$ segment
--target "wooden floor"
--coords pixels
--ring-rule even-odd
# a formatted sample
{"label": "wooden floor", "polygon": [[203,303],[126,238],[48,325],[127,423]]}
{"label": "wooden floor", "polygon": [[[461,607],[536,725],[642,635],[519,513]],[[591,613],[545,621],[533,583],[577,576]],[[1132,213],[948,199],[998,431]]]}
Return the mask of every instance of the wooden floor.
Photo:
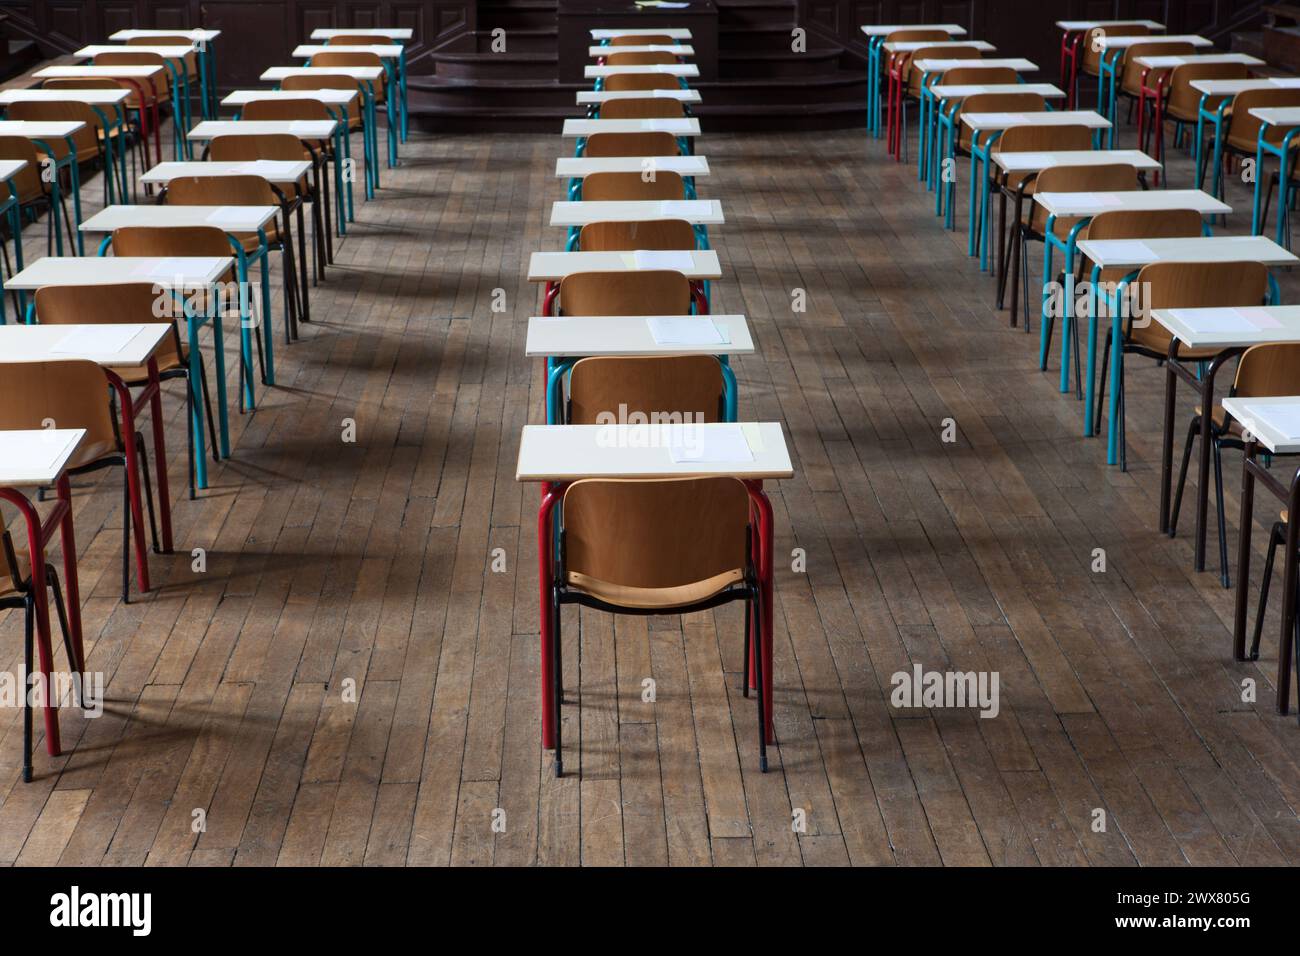
{"label": "wooden floor", "polygon": [[[277,349],[280,381],[251,416],[232,415],[234,458],[215,467],[209,493],[184,501],[183,410],[174,385],[167,405],[177,552],[151,559],[158,589],[126,606],[118,601],[121,484],[115,474],[78,488],[76,509],[89,665],[106,679],[107,708],[98,720],[64,711],[65,755],[36,754],[37,780],[19,781],[20,710],[0,713],[0,861],[9,864],[1098,864],[1280,864],[1300,861],[1300,727],[1272,711],[1277,625],[1271,620],[1257,665],[1230,660],[1231,592],[1191,568],[1190,533],[1170,541],[1155,532],[1162,373],[1136,358],[1129,364],[1129,472],[1105,467],[1104,439],[1082,439],[1082,406],[1036,368],[1037,338],[1008,328],[960,233],[943,233],[911,167],[896,166],[860,132],[709,137],[700,141],[715,171],[700,193],[723,201],[728,223],[711,231],[726,278],[714,286],[714,310],[749,315],[760,353],[738,361],[742,418],[783,421],[796,457],[796,477],[771,488],[778,523],[775,666],[777,738],[769,774],[758,773],[754,700],[740,697],[741,619],[735,608],[670,620],[583,615],[566,621],[566,778],[557,781],[540,742],[534,488],[512,480],[520,426],[543,421],[541,364],[524,359],[525,322],[540,298],[526,280],[527,253],[563,243],[545,221],[563,186],[551,176],[560,136],[414,136],[375,202],[363,203],[298,344]],[[997,672],[1001,713],[890,706],[891,676],[912,669]],[[0,619],[0,669],[21,672],[21,618]],[[1229,524],[1234,543],[1241,457],[1228,453]],[[1238,183],[1230,191],[1235,233],[1248,226],[1248,195]],[[29,228],[29,257],[43,251],[44,225]],[[1300,301],[1300,280],[1284,277],[1284,301]],[[1257,682],[1257,702],[1242,702],[1244,680]],[[205,550],[206,572],[192,571],[193,549]],[[945,418],[956,422],[956,442],[942,442]],[[1191,176],[1180,158],[1174,185]]]}

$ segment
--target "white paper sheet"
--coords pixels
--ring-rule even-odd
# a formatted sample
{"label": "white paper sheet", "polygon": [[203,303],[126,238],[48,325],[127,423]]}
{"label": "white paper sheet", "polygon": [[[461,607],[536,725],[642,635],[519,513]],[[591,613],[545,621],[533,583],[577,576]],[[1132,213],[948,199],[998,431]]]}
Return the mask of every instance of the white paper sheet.
{"label": "white paper sheet", "polygon": [[712,425],[708,427],[685,424],[670,426],[669,447],[670,455],[674,463],[683,464],[715,463],[719,464],[752,462],[754,457],[740,424]]}
{"label": "white paper sheet", "polygon": [[1243,331],[1244,321],[1231,309],[1170,309],[1169,314],[1186,325],[1196,333],[1205,334],[1237,333]]}
{"label": "white paper sheet", "polygon": [[74,329],[50,348],[52,353],[91,355],[110,355],[121,352],[145,327],[138,324],[102,324],[84,326]]}
{"label": "white paper sheet", "polygon": [[691,269],[694,264],[692,252],[683,251],[636,250],[633,254],[634,265],[636,269],[649,270],[667,270],[681,272],[685,272]]}
{"label": "white paper sheet", "polygon": [[661,345],[717,346],[727,343],[728,339],[722,330],[708,316],[657,316],[647,318],[646,321],[655,343]]}
{"label": "white paper sheet", "polygon": [[1258,434],[1265,424],[1288,440],[1300,440],[1300,406],[1290,405],[1256,406],[1246,404],[1245,409],[1257,424],[1255,430]]}
{"label": "white paper sheet", "polygon": [[695,200],[670,200],[660,202],[659,207],[660,214],[677,218],[701,218],[709,212],[709,206],[707,201]]}
{"label": "white paper sheet", "polygon": [[1109,263],[1124,264],[1146,263],[1154,258],[1150,248],[1145,242],[1134,240],[1108,240],[1105,247],[1106,251],[1105,258]]}

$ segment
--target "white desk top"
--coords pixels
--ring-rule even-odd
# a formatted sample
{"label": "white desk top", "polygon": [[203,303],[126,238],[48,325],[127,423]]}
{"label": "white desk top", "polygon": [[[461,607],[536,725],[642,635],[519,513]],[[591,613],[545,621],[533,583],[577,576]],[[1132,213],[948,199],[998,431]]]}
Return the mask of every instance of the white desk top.
{"label": "white desk top", "polygon": [[1154,42],[1174,42],[1187,43],[1199,47],[1205,47],[1212,46],[1212,41],[1199,35],[1170,35],[1152,36],[1148,35],[1128,36],[1114,36],[1103,33],[1097,36],[1095,42],[1099,50],[1126,49],[1135,45]]}
{"label": "white desk top", "polygon": [[658,74],[687,78],[695,78],[699,76],[699,67],[694,64],[650,64],[648,65],[589,65],[584,68],[584,75],[588,80],[615,75]]}
{"label": "white desk top", "polygon": [[1261,236],[1230,236],[1222,237],[1171,238],[1134,240],[1082,240],[1077,248],[1095,264],[1104,267],[1128,267],[1135,268],[1155,262],[1213,263],[1234,262],[1259,262],[1269,266],[1293,265],[1300,261],[1297,257],[1271,240]]}
{"label": "white desk top", "polygon": [[633,133],[666,132],[676,136],[700,136],[699,119],[694,117],[678,118],[624,119],[566,119],[563,124],[562,137],[584,137],[601,133]]}
{"label": "white desk top", "polygon": [[177,177],[188,176],[256,175],[276,185],[297,183],[310,169],[311,165],[309,161],[250,160],[252,161],[205,162],[193,161],[169,161],[156,165],[141,177],[141,183],[166,184]]}
{"label": "white desk top", "polygon": [[864,25],[860,27],[861,32],[869,37],[886,36],[897,31],[927,29],[946,31],[950,36],[966,35],[966,29],[958,24],[894,24],[892,25]]}
{"label": "white desk top", "polygon": [[1234,96],[1238,93],[1263,89],[1300,89],[1300,77],[1259,77],[1255,78],[1234,80],[1220,80],[1204,79],[1191,81],[1190,87],[1200,93],[1212,96]]}
{"label": "white desk top", "polygon": [[70,137],[87,125],[81,121],[21,121],[9,120],[0,122],[0,136],[6,135],[23,137],[31,139],[62,138]]}
{"label": "white desk top", "polygon": [[1225,397],[1222,401],[1222,407],[1266,448],[1276,454],[1292,454],[1300,451],[1300,396],[1258,397],[1253,398]]}
{"label": "white desk top", "polygon": [[1007,84],[967,85],[936,84],[930,87],[930,93],[941,100],[957,100],[979,95],[992,94],[1007,94],[1022,93],[1037,94],[1046,98],[1057,98],[1066,96],[1064,91],[1049,83],[1011,83]]}
{"label": "white desk top", "polygon": [[231,257],[44,257],[4,282],[7,289],[33,290],[52,285],[90,285],[147,282],[167,288],[211,285],[230,269],[233,252]]}
{"label": "white desk top", "polygon": [[344,44],[322,45],[304,44],[296,47],[291,55],[296,58],[308,58],[321,53],[337,52],[352,53],[370,53],[382,58],[395,59],[402,55],[403,46],[399,44],[370,44],[366,45]]}
{"label": "white desk top", "polygon": [[[780,423],[714,423],[685,426],[653,425],[535,425],[523,427],[516,477],[520,481],[570,481],[585,478],[624,478],[641,479],[725,476],[754,479],[776,479],[793,477],[793,470]],[[739,427],[753,456],[751,461],[717,462],[673,462],[673,444],[708,445],[710,433],[729,434]]]}
{"label": "white desk top", "polygon": [[589,47],[589,57],[606,57],[614,53],[668,53],[678,56],[694,56],[694,48],[688,44],[669,45],[665,44],[645,44],[641,45],[628,45],[615,47],[608,45],[594,45]]}
{"label": "white desk top", "polygon": [[1159,162],[1139,149],[1118,150],[1054,151],[1026,152],[1001,152],[993,154],[993,162],[1005,172],[1033,172],[1056,166],[1094,166],[1119,164],[1130,165],[1141,171],[1152,171],[1161,168]]}
{"label": "white desk top", "polygon": [[1034,201],[1043,207],[1049,215],[1073,217],[1089,217],[1116,210],[1139,211],[1174,210],[1189,209],[1204,215],[1231,213],[1231,207],[1206,192],[1195,189],[1163,189],[1147,190],[1136,189],[1129,191],[1097,192],[1047,192],[1034,194]]}
{"label": "white desk top", "polygon": [[6,182],[21,170],[27,166],[27,160],[0,160],[0,182]]}
{"label": "white desk top", "polygon": [[1251,116],[1261,121],[1265,126],[1295,126],[1300,125],[1300,107],[1274,107],[1272,108],[1254,108],[1249,111]]}
{"label": "white desk top", "polygon": [[582,226],[590,223],[611,221],[628,222],[668,219],[680,219],[695,225],[716,225],[724,222],[720,200],[702,200],[649,201],[581,201],[577,202],[559,201],[553,203],[550,226]]}
{"label": "white desk top", "polygon": [[1021,113],[961,113],[961,122],[975,131],[1001,130],[1024,126],[1082,126],[1092,129],[1106,129],[1111,126],[1111,122],[1093,110],[1052,111]]}
{"label": "white desk top", "polygon": [[[140,79],[149,78],[166,69],[165,66],[144,64],[138,65],[89,65],[48,66],[32,73],[32,77],[41,79],[88,78]],[[121,52],[127,48],[117,47],[116,51]]]}
{"label": "white desk top", "polygon": [[[0,362],[20,362],[84,360],[108,367],[121,366],[131,367],[144,365],[161,342],[172,334],[171,326],[164,322],[115,324],[0,325]],[[104,340],[104,332],[110,337],[123,336],[125,341],[111,343]]]}
{"label": "white desk top", "polygon": [[156,37],[184,36],[195,42],[205,42],[214,40],[220,36],[222,31],[209,29],[177,29],[173,30],[159,29],[123,29],[117,31],[109,36],[110,40],[124,42],[134,39],[142,39]]}
{"label": "white desk top", "polygon": [[631,90],[609,91],[582,90],[577,92],[577,105],[601,104],[613,100],[657,98],[672,99],[685,103],[701,103],[701,96],[698,90],[677,88],[670,90],[661,89],[653,90]]}
{"label": "white desk top", "polygon": [[218,136],[239,135],[289,134],[304,139],[325,139],[330,137],[338,125],[338,120],[263,120],[215,121],[209,120],[198,123],[188,134],[188,139],[199,141],[212,139]]}
{"label": "white desk top", "polygon": [[1259,65],[1265,62],[1259,58],[1248,54],[1236,53],[1216,53],[1200,55],[1170,55],[1138,56],[1134,61],[1139,67],[1155,70],[1165,70],[1190,65],[1232,64]]}
{"label": "white desk top", "polygon": [[[585,272],[614,272],[637,271],[635,252],[535,252],[530,255],[528,280],[532,282],[557,281],[572,273]],[[693,250],[687,253],[691,257],[692,267],[680,270],[689,280],[720,279],[722,275],[716,250]],[[5,287],[13,287],[11,279]]]}
{"label": "white desk top", "polygon": [[151,53],[170,60],[179,60],[196,51],[192,45],[135,45],[127,46],[111,44],[109,45],[91,45],[85,46],[73,53],[75,57],[91,59],[101,54],[107,54],[127,52],[138,53]]}
{"label": "white desk top", "polygon": [[1235,307],[1155,309],[1150,316],[1181,342],[1195,348],[1229,348],[1281,342],[1300,342],[1300,306],[1258,306],[1254,307]]}
{"label": "white desk top", "polygon": [[83,221],[80,226],[81,231],[89,233],[110,233],[119,228],[138,227],[182,227],[213,226],[229,233],[252,233],[274,220],[280,213],[279,206],[198,206],[142,204],[108,206]]}
{"label": "white desk top", "polygon": [[51,485],[56,481],[86,434],[85,429],[37,429],[33,430],[0,430],[0,486]]}
{"label": "white desk top", "polygon": [[885,42],[881,47],[889,53],[912,52],[922,49],[932,48],[959,47],[978,50],[982,52],[992,52],[997,48],[986,40],[952,40],[948,41],[899,41]]}
{"label": "white desk top", "polygon": [[312,76],[341,75],[360,80],[375,81],[386,74],[383,66],[336,66],[280,66],[268,68],[260,76],[260,80],[268,82],[279,82],[293,76]]}
{"label": "white desk top", "polygon": [[132,95],[132,91],[125,89],[89,89],[81,90],[61,88],[47,89],[13,89],[0,91],[0,106],[21,102],[77,102],[89,105],[117,105]]}
{"label": "white desk top", "polygon": [[233,91],[222,100],[222,106],[243,106],[255,101],[276,100],[313,100],[330,105],[345,105],[359,95],[356,91],[344,89],[321,89],[317,90],[245,90]]}
{"label": "white desk top", "polygon": [[409,28],[316,28],[311,35],[312,39],[328,40],[336,36],[375,36],[386,37],[396,40],[410,40],[413,36],[413,30]]}
{"label": "white desk top", "polygon": [[1115,26],[1144,26],[1153,31],[1163,31],[1166,26],[1151,20],[1062,20],[1056,22],[1057,28],[1067,32],[1076,32]]}
{"label": "white desk top", "polygon": [[648,169],[673,172],[683,176],[695,176],[704,177],[710,174],[707,156],[698,155],[688,155],[649,157],[561,157],[556,160],[556,178],[583,178],[594,173],[607,172],[627,172],[640,173]]}
{"label": "white desk top", "polygon": [[588,30],[591,38],[598,40],[629,36],[667,36],[676,40],[691,40],[691,31],[687,28],[604,28]]}
{"label": "white desk top", "polygon": [[562,356],[567,357],[602,356],[641,356],[699,354],[751,354],[755,349],[745,317],[740,315],[689,316],[693,319],[710,319],[728,341],[717,345],[662,344],[656,341],[649,324],[649,316],[584,316],[530,317],[525,350],[528,357]]}
{"label": "white desk top", "polygon": [[1035,72],[1040,68],[1032,61],[1022,58],[960,59],[936,59],[926,58],[913,62],[913,67],[925,73],[943,73],[953,69],[967,68],[998,67],[1013,69],[1019,72]]}

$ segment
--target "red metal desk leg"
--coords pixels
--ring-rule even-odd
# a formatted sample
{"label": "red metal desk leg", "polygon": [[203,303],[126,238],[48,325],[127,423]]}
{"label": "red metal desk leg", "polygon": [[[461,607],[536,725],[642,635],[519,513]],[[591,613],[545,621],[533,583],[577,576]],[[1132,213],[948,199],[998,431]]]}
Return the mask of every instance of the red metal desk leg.
{"label": "red metal desk leg", "polygon": [[150,383],[148,396],[151,415],[159,514],[162,532],[162,547],[164,552],[170,553],[173,549],[173,541],[166,459],[166,446],[161,398],[161,387],[156,358],[151,357],[148,363],[149,379]]}
{"label": "red metal desk leg", "polygon": [[552,706],[553,666],[552,642],[556,639],[552,627],[553,612],[551,587],[553,575],[552,567],[554,540],[551,522],[554,507],[562,493],[562,487],[543,482],[537,523],[539,584],[542,721],[542,744],[545,749],[554,749],[557,716]]}
{"label": "red metal desk leg", "polygon": [[61,548],[63,556],[65,602],[74,651],[77,658],[68,665],[83,676],[86,668],[79,594],[79,581],[71,501],[70,482],[66,475],[61,476],[57,484],[58,500],[66,505],[66,510],[59,524],[61,536]]}

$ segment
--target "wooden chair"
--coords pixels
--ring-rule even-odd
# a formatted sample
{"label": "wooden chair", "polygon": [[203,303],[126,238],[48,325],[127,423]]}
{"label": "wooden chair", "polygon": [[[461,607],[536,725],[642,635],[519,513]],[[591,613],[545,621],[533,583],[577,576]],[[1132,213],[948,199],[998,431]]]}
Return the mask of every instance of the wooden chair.
{"label": "wooden chair", "polygon": [[683,356],[603,356],[582,358],[572,366],[564,421],[571,424],[602,424],[628,421],[618,413],[624,408],[628,415],[644,416],[646,421],[679,423],[724,421],[725,384],[717,359],[709,355]]}
{"label": "wooden chair", "polygon": [[[194,437],[191,424],[195,419],[195,399],[200,389],[205,409],[210,447],[214,461],[219,460],[216,430],[205,365],[199,362],[200,375],[198,384],[190,381],[190,358],[188,345],[172,317],[157,313],[158,293],[152,283],[127,283],[114,285],[48,286],[38,290],[35,297],[38,320],[44,325],[69,324],[135,324],[160,323],[172,326],[172,335],[164,340],[155,354],[160,380],[180,379],[185,381],[187,407],[186,430],[188,441],[188,477],[189,497],[192,501],[196,496],[194,465]],[[136,367],[114,367],[114,371],[128,387],[139,388],[149,384],[149,374],[146,366]]]}
{"label": "wooden chair", "polygon": [[[103,169],[104,204],[108,205],[110,197],[110,178],[116,174],[105,160],[104,139],[107,133],[98,114],[88,104],[72,101],[28,101],[9,104],[5,111],[9,120],[35,122],[80,122],[84,124],[71,138],[79,168]],[[61,137],[50,137],[41,141],[50,151],[48,155],[42,148],[37,147],[37,159],[42,167],[47,159],[61,166],[71,162],[72,154],[65,139]],[[61,168],[58,175],[64,175]]]}
{"label": "wooden chair", "polygon": [[682,200],[685,194],[684,184],[680,175],[674,172],[656,169],[653,179],[646,181],[639,172],[605,172],[589,174],[584,180],[582,194],[584,201],[633,201],[656,200]]}
{"label": "wooden chair", "polygon": [[[326,230],[323,225],[320,197],[313,184],[306,175],[292,186],[270,185],[280,202],[287,232],[289,214],[297,213],[298,260],[303,322],[311,322],[308,292],[305,241],[304,204],[310,204],[312,209],[313,242],[312,271],[317,281],[322,277],[325,254]],[[310,161],[300,140],[291,134],[216,136],[209,143],[210,157],[213,161],[246,162],[260,160],[283,161]]]}
{"label": "wooden chair", "polygon": [[621,157],[674,156],[681,155],[677,138],[667,132],[651,132],[647,133],[597,133],[586,138],[583,155],[587,157]]}
{"label": "wooden chair", "polygon": [[913,68],[912,64],[917,61],[943,59],[981,59],[983,54],[975,47],[959,46],[921,47],[914,51],[891,54],[888,59],[888,74],[890,79],[889,118],[890,141],[892,145],[891,153],[898,161],[905,157],[907,130],[907,107],[910,100],[920,101],[922,80],[928,83],[942,82],[936,75],[925,80],[922,71]]}
{"label": "wooden chair", "polygon": [[605,78],[605,90],[610,91],[636,91],[662,89],[669,90],[679,90],[681,86],[677,79],[672,76],[657,74],[614,74]]}
{"label": "wooden chair", "polygon": [[[1102,35],[1118,37],[1123,36],[1146,36],[1151,34],[1148,26],[1137,24],[1123,24],[1091,29],[1082,40],[1083,54],[1079,70],[1080,74],[1096,77],[1100,85],[1100,72],[1102,53],[1096,43]],[[1074,93],[1077,100],[1077,87]]]}
{"label": "wooden chair", "polygon": [[[1027,311],[1030,297],[1027,290],[1028,276],[1021,268],[1022,248],[1020,231],[1015,224],[1022,221],[1026,211],[1026,203],[1031,203],[1039,173],[1018,176],[1014,179],[1001,174],[996,166],[991,165],[991,174],[999,191],[1000,223],[997,228],[998,250],[995,260],[998,264],[998,307],[1002,308],[1009,279],[1011,293],[1010,310],[1010,325],[1017,326],[1021,279],[1026,284],[1024,304]],[[1023,126],[1007,129],[993,145],[991,153],[1009,152],[1091,151],[1092,147],[1092,132],[1085,126]],[[1015,204],[1010,220],[1010,239],[1008,243],[1007,206],[1013,199]],[[1029,317],[1026,313],[1025,332],[1029,332]]]}
{"label": "wooden chair", "polygon": [[[1150,318],[1150,311],[1157,309],[1237,306],[1259,306],[1267,299],[1268,269],[1259,263],[1188,263],[1156,262],[1143,267],[1135,280],[1140,290],[1140,313],[1135,321],[1132,308],[1124,318],[1118,375],[1119,389],[1119,443],[1122,469],[1126,466],[1124,370],[1123,355],[1134,354],[1160,362],[1167,360],[1171,341],[1170,332]],[[1176,357],[1181,362],[1213,359],[1218,350],[1185,348],[1180,345]],[[1099,408],[1107,381],[1107,365],[1111,349],[1111,335],[1108,329],[1098,393]],[[1221,558],[1226,572],[1226,544],[1221,531]],[[1222,529],[1222,508],[1220,503],[1220,516]]]}
{"label": "wooden chair", "polygon": [[[17,218],[20,224],[17,228],[6,218],[3,223],[6,232],[10,233],[15,245],[16,255],[21,265],[21,220],[27,215],[34,223],[42,211],[47,212],[47,255],[54,255],[54,231],[56,227],[52,195],[42,177],[40,161],[34,144],[26,137],[0,136],[0,160],[23,160],[27,164],[10,179],[9,184],[17,198],[18,205]],[[7,245],[0,241],[0,251],[6,274],[12,276],[15,271],[11,262]],[[16,315],[22,316],[21,297],[15,292],[11,292]],[[72,222],[67,216],[66,200],[62,193],[60,197],[65,222]]]}
{"label": "wooden chair", "polygon": [[[1229,397],[1264,397],[1293,395],[1300,377],[1300,343],[1272,343],[1248,348],[1240,358],[1234,382],[1229,393]],[[1215,460],[1216,500],[1219,508],[1220,536],[1223,534],[1223,497],[1220,452],[1222,447],[1245,448],[1245,431],[1241,423],[1227,414],[1220,404],[1213,409],[1211,431]],[[1278,521],[1273,524],[1265,562],[1249,660],[1257,660],[1277,550],[1285,544],[1289,512],[1283,508]],[[1197,407],[1193,420],[1196,428],[1188,433],[1171,514],[1170,534],[1174,534],[1193,443],[1200,431],[1202,409]],[[1290,676],[1288,669],[1279,662],[1279,681]]]}
{"label": "wooden chair", "polygon": [[630,36],[618,36],[610,38],[610,45],[615,47],[622,46],[655,45],[677,45],[677,41],[668,35],[634,35]]}
{"label": "wooden chair", "polygon": [[[1257,153],[1261,121],[1251,115],[1252,110],[1262,108],[1300,107],[1300,89],[1260,89],[1246,91],[1236,95],[1226,112],[1229,118],[1221,149],[1222,163],[1215,170],[1214,193],[1221,198],[1224,194],[1224,179],[1234,157],[1255,159]],[[1264,131],[1264,142],[1280,147],[1287,131],[1287,127],[1271,126]],[[1263,169],[1255,169],[1256,177],[1263,176]],[[1260,221],[1262,226],[1267,214],[1266,210]],[[1293,166],[1294,155],[1287,161]]]}
{"label": "wooden chair", "polygon": [[631,222],[626,221],[589,223],[580,230],[578,246],[580,251],[692,250],[696,248],[695,234],[691,224],[683,220],[666,219]]}
{"label": "wooden chair", "polygon": [[[1041,171],[1037,181],[1036,193],[1067,192],[1104,192],[1137,190],[1140,186],[1136,169],[1132,165],[1116,164],[1104,166],[1057,166]],[[1046,242],[1047,225],[1050,218],[1043,206],[1036,202],[1031,204],[1020,224],[1021,234],[1020,247],[1024,260],[1021,265],[1024,275],[1028,276],[1027,248],[1026,241],[1031,240]],[[1052,226],[1052,238],[1058,243],[1068,243],[1071,231],[1082,221],[1082,217],[1056,217]],[[1077,388],[1082,398],[1082,379],[1079,366],[1078,321],[1071,323]],[[1048,311],[1044,318],[1045,324],[1046,354],[1050,354],[1054,317]],[[1043,280],[1045,284],[1054,280],[1064,283],[1063,273],[1054,277],[1044,275]],[[1029,294],[1026,289],[1026,306]]]}
{"label": "wooden chair", "polygon": [[264,230],[266,248],[262,250],[262,240],[257,233],[240,233],[232,235],[247,256],[261,258],[262,321],[271,322],[269,284],[271,251],[280,251],[283,271],[284,303],[286,312],[285,333],[286,344],[296,337],[298,318],[301,314],[296,266],[293,253],[293,238],[286,208],[287,198],[261,177],[253,175],[231,175],[227,176],[193,176],[179,177],[169,182],[165,196],[167,203],[173,205],[210,206],[275,206],[281,209],[280,221],[269,224]]}
{"label": "wooden chair", "polygon": [[[149,134],[155,138],[155,159],[161,163],[161,145],[162,139],[160,113],[164,108],[172,111],[170,71],[164,58],[154,53],[142,51],[133,51],[124,46],[123,50],[98,54],[92,60],[93,65],[118,66],[156,66],[161,67],[150,80],[139,80],[136,89],[145,91],[148,103],[142,104],[141,113],[142,121],[144,115],[143,106],[147,105],[152,110],[153,120],[149,125]],[[176,160],[184,158],[185,147],[178,128],[173,129],[173,142]],[[177,120],[173,117],[174,127]]]}
{"label": "wooden chair", "polygon": [[[563,703],[561,609],[566,603],[622,614],[680,614],[709,609],[738,599],[746,603],[744,660],[750,661],[751,633],[763,634],[761,589],[751,545],[756,540],[747,490],[742,482],[728,477],[656,481],[580,480],[568,486],[563,496],[559,553],[552,592],[551,651],[552,686],[548,688],[556,716],[555,771],[558,778],[563,772],[560,708]],[[766,772],[766,692],[757,693],[760,769]],[[755,686],[765,688],[765,674],[771,674],[766,649],[753,655]]]}
{"label": "wooden chair", "polygon": [[679,100],[663,98],[612,99],[600,105],[599,118],[608,119],[681,118],[686,115],[684,105]]}
{"label": "wooden chair", "polygon": [[[25,690],[31,686],[31,678],[35,671],[33,658],[37,591],[32,578],[32,565],[29,552],[14,540],[5,523],[4,514],[0,511],[0,609],[21,609],[24,613],[24,632],[23,711],[23,753],[22,780],[29,783],[33,777],[32,753],[33,747],[32,696]],[[68,617],[58,574],[53,564],[45,560],[45,579],[40,586],[51,588],[70,671],[79,672],[84,666],[74,648],[68,622]],[[42,647],[42,656],[52,658],[52,650]]]}
{"label": "wooden chair", "polygon": [[[1156,104],[1157,116],[1152,125],[1156,136],[1155,157],[1164,165],[1163,119],[1167,117],[1175,123],[1175,147],[1180,146],[1187,127],[1198,128],[1203,95],[1190,84],[1200,80],[1235,80],[1248,78],[1249,72],[1247,65],[1230,63],[1190,64],[1178,67],[1168,73],[1163,86],[1163,99]],[[1197,187],[1204,180],[1201,161],[1203,142],[1193,143],[1197,163]],[[1229,97],[1204,97],[1206,109],[1213,110]]]}
{"label": "wooden chair", "polygon": [[[114,149],[123,149],[122,155],[131,157],[131,170],[130,177],[133,187],[137,179],[136,163],[141,171],[149,169],[147,141],[143,133],[147,126],[145,109],[137,87],[114,79],[102,78],[48,78],[43,81],[42,88],[52,90],[127,90],[128,96],[121,104],[126,123],[125,128],[109,130],[108,136],[114,139]],[[136,114],[135,121],[130,120],[133,109]]]}
{"label": "wooden chair", "polygon": [[329,38],[326,45],[336,45],[340,46],[355,45],[365,46],[370,45],[391,45],[399,42],[395,37],[377,34],[359,34],[353,35],[339,34]]}
{"label": "wooden chair", "polygon": [[1007,67],[963,67],[949,70],[945,73],[941,82],[947,86],[970,85],[1007,85],[1019,83],[1019,76],[1014,69]]}
{"label": "wooden chair", "polygon": [[[375,54],[363,51],[354,52],[323,52],[315,54],[310,58],[309,65],[315,67],[378,67],[383,69],[374,93],[376,109],[382,104],[387,115],[389,108],[388,73],[382,58]],[[388,123],[395,128],[399,117],[390,114],[387,118]]]}
{"label": "wooden chair", "polygon": [[66,474],[76,476],[111,467],[123,469],[122,602],[129,602],[131,539],[134,528],[137,561],[142,574],[148,566],[139,480],[143,478],[143,499],[147,507],[153,549],[159,549],[149,466],[143,434],[135,432],[135,454],[140,473],[131,476],[114,400],[106,387],[106,372],[98,365],[84,360],[7,363],[0,377],[0,429],[41,429],[51,419],[63,428],[85,428],[86,436],[68,463]]}
{"label": "wooden chair", "polygon": [[[332,220],[329,163],[338,164],[342,157],[335,155],[334,143],[329,139],[299,139],[303,158],[312,162],[313,191],[320,199],[324,224],[324,241],[318,240],[319,251],[325,263],[332,264],[334,227]],[[242,118],[250,120],[275,121],[317,121],[334,122],[334,118],[325,105],[317,99],[296,99],[255,100],[243,107]]]}
{"label": "wooden chair", "polygon": [[606,64],[611,66],[624,65],[672,65],[678,62],[677,57],[670,53],[664,52],[629,52],[627,53],[611,53],[605,57]]}
{"label": "wooden chair", "polygon": [[626,315],[630,316],[689,315],[692,297],[689,279],[680,272],[661,270],[645,270],[632,272],[578,272],[567,275],[560,281],[559,296],[560,314],[574,316]]}

